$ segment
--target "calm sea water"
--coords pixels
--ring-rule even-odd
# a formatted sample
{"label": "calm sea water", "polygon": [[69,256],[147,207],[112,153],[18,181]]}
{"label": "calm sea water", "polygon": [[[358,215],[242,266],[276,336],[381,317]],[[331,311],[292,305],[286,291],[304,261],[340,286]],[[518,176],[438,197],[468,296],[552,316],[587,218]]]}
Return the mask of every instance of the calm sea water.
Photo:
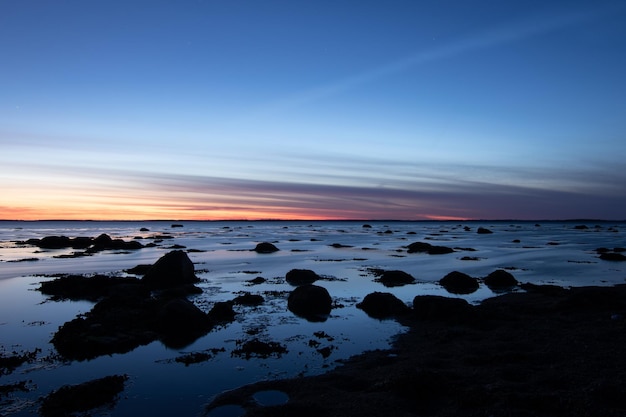
{"label": "calm sea water", "polygon": [[[560,222],[369,222],[366,228],[363,222],[176,222],[184,227],[172,227],[172,222],[0,222],[0,349],[4,352],[42,350],[37,361],[24,365],[9,375],[0,376],[0,386],[29,380],[30,393],[19,392],[0,402],[0,414],[18,416],[37,415],[36,399],[65,384],[74,384],[113,374],[126,374],[131,377],[122,397],[115,407],[95,414],[116,416],[145,415],[203,415],[203,406],[217,393],[259,380],[317,374],[337,365],[337,361],[367,350],[384,349],[403,328],[392,320],[374,320],[354,306],[372,291],[391,292],[409,305],[417,294],[450,295],[436,282],[454,269],[481,278],[498,268],[507,268],[520,282],[549,283],[566,286],[609,285],[626,282],[626,264],[599,260],[595,248],[626,247],[626,223],[586,223],[587,229],[575,228],[584,223]],[[48,341],[60,325],[93,308],[90,302],[52,302],[35,290],[41,281],[52,279],[43,275],[65,273],[125,275],[124,270],[140,264],[151,264],[171,249],[172,244],[186,247],[197,271],[203,294],[189,298],[206,312],[215,302],[233,299],[241,290],[263,295],[267,301],[260,307],[239,307],[236,322],[216,329],[183,349],[171,350],[158,341],[130,352],[79,362],[54,360],[55,350]],[[285,273],[294,268],[311,269],[329,279],[317,282],[328,290],[338,306],[324,323],[311,323],[287,311]],[[81,258],[58,258],[73,250],[41,250],[35,247],[20,245],[15,242],[52,235],[95,237],[102,233],[127,240],[138,239],[146,244],[156,234],[168,234],[174,238],[164,240],[156,247],[129,252],[107,251]],[[248,360],[231,356],[238,340],[250,340],[252,331],[259,339],[281,343],[289,352],[279,357]],[[370,268],[405,270],[416,278],[419,283],[402,287],[386,288],[374,281]],[[407,254],[405,247],[416,240],[457,248],[455,253],[445,255]],[[187,366],[172,360],[182,354],[223,347],[225,351],[204,362]],[[250,250],[263,241],[273,242],[281,251],[271,254],[258,254]],[[462,297],[474,303],[495,294],[482,285],[477,292]],[[260,275],[268,280],[263,285],[249,286],[248,281]],[[476,234],[478,226],[492,230],[493,234]],[[317,350],[329,346],[331,354],[325,358]],[[312,347],[311,339],[320,344]]]}

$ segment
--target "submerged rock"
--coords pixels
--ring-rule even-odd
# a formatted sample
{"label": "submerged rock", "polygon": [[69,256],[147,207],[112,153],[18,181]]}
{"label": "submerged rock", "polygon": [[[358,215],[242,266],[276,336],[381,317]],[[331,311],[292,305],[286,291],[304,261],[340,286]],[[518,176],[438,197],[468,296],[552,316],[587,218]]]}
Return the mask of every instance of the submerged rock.
{"label": "submerged rock", "polygon": [[311,284],[321,278],[313,271],[306,269],[291,269],[286,275],[286,281],[291,285],[295,286]]}
{"label": "submerged rock", "polygon": [[381,319],[392,317],[404,314],[410,311],[409,307],[403,302],[391,293],[374,292],[367,295],[362,302],[357,304],[356,307],[362,310],[371,317]]}
{"label": "submerged rock", "polygon": [[479,287],[478,280],[468,275],[457,271],[453,271],[440,280],[439,283],[449,292],[455,294],[469,294],[476,291]]}
{"label": "submerged rock", "polygon": [[290,294],[288,298],[288,309],[297,315],[305,318],[311,321],[324,321],[326,316],[330,313],[332,306],[332,298],[325,288],[318,286],[307,284],[295,288]]}
{"label": "submerged rock", "polygon": [[493,232],[489,229],[483,227],[479,227],[477,230],[477,233],[480,234],[492,234]]}
{"label": "submerged rock", "polygon": [[155,287],[168,287],[186,284],[192,284],[200,281],[196,276],[194,266],[192,262],[184,251],[180,250],[174,250],[161,257],[148,271],[142,278],[142,282]]}

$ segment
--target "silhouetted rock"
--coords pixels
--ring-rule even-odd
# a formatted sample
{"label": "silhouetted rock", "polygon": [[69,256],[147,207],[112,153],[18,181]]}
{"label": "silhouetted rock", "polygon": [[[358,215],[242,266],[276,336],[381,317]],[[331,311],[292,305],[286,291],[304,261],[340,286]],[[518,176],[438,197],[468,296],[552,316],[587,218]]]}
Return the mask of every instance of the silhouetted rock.
{"label": "silhouetted rock", "polygon": [[38,289],[42,294],[49,295],[55,300],[81,300],[96,301],[105,297],[122,294],[147,296],[149,291],[138,279],[129,277],[111,277],[103,275],[97,275],[90,277],[79,275],[66,275],[50,281],[41,282]]}
{"label": "silhouetted rock", "polygon": [[130,269],[126,269],[124,272],[131,274],[138,275],[144,275],[149,271],[152,266],[152,264],[140,264]]}
{"label": "silhouetted rock", "polygon": [[150,229],[143,227],[139,230],[142,232],[146,232],[150,231]]}
{"label": "silhouetted rock", "polygon": [[113,375],[79,384],[75,385],[65,385],[49,394],[41,400],[41,405],[38,412],[45,417],[56,417],[76,415],[76,413],[84,414],[85,412],[98,407],[107,406],[111,408],[117,400],[119,394],[124,390],[124,385],[129,376],[123,375]]}
{"label": "silhouetted rock", "polygon": [[399,270],[392,270],[390,271],[384,271],[380,277],[376,281],[380,282],[387,287],[393,287],[406,285],[415,283],[415,278],[411,275],[403,271]]}
{"label": "silhouetted rock", "polygon": [[173,224],[172,223],[171,228],[181,228],[185,226],[182,224]]}
{"label": "silhouetted rock", "polygon": [[484,282],[490,289],[495,290],[501,290],[513,287],[519,284],[513,275],[506,271],[501,269],[494,271],[484,278]]}
{"label": "silhouetted rock", "polygon": [[626,261],[626,257],[624,254],[615,252],[605,252],[600,255],[599,258],[603,260],[614,261]]}
{"label": "silhouetted rock", "polygon": [[468,294],[474,292],[479,288],[479,284],[477,279],[469,276],[469,275],[456,271],[453,271],[440,280],[439,282],[448,292],[456,294]]}
{"label": "silhouetted rock", "polygon": [[362,228],[371,228],[373,227],[369,224],[364,224],[363,223]]}
{"label": "silhouetted rock", "polygon": [[71,247],[71,238],[64,236],[47,236],[38,240],[36,239],[28,240],[37,246],[44,249],[59,249]]}
{"label": "silhouetted rock", "polygon": [[354,246],[338,243],[334,243],[330,245],[328,245],[334,248],[351,248]]}
{"label": "silhouetted rock", "polygon": [[366,296],[361,303],[357,304],[356,307],[362,310],[371,317],[381,319],[405,314],[410,311],[407,305],[391,293],[374,292],[367,295]]}
{"label": "silhouetted rock", "polygon": [[445,320],[456,319],[462,319],[466,318],[467,314],[471,312],[473,307],[465,300],[458,298],[453,298],[434,295],[419,295],[414,298],[413,303],[413,311],[416,318],[423,319]]}
{"label": "silhouetted rock", "polygon": [[288,298],[288,309],[297,315],[305,318],[311,321],[323,321],[330,312],[332,307],[332,298],[325,288],[309,284],[297,287],[291,292]]}
{"label": "silhouetted rock", "polygon": [[174,298],[164,303],[159,309],[157,315],[157,324],[160,331],[169,337],[175,337],[181,335],[196,337],[206,333],[211,327],[211,323],[208,316],[194,304],[186,298]]}
{"label": "silhouetted rock", "polygon": [[215,324],[220,324],[232,322],[235,318],[236,314],[232,307],[233,303],[229,301],[223,302],[216,302],[208,313],[208,317],[211,322]]}
{"label": "silhouetted rock", "polygon": [[586,225],[577,225],[573,227],[575,228],[573,229],[580,230],[586,230],[590,228]]}
{"label": "silhouetted rock", "polygon": [[443,246],[435,246],[428,243],[422,242],[414,242],[408,246],[407,253],[427,253],[433,255],[451,253],[455,251],[451,248]]}
{"label": "silhouetted rock", "polygon": [[240,295],[233,299],[233,303],[235,304],[249,306],[257,306],[263,304],[264,299],[261,295],[255,294],[251,294],[247,292],[241,295]]}
{"label": "silhouetted rock", "polygon": [[263,242],[257,244],[254,250],[255,252],[263,254],[267,254],[275,252],[280,250],[273,244],[268,242]]}
{"label": "silhouetted rock", "polygon": [[493,232],[489,229],[481,227],[480,226],[477,230],[477,233],[480,234],[492,234]]}
{"label": "silhouetted rock", "polygon": [[266,282],[266,279],[260,276],[253,279],[245,281],[249,283],[251,284],[249,285],[258,285]]}
{"label": "silhouetted rock", "polygon": [[194,283],[200,281],[195,275],[194,265],[185,252],[181,250],[175,250],[161,257],[148,271],[142,278],[142,282],[155,287],[169,287],[179,285]]}
{"label": "silhouetted rock", "polygon": [[306,269],[291,269],[286,275],[286,281],[291,285],[296,286],[309,284],[313,283],[320,278],[314,271]]}

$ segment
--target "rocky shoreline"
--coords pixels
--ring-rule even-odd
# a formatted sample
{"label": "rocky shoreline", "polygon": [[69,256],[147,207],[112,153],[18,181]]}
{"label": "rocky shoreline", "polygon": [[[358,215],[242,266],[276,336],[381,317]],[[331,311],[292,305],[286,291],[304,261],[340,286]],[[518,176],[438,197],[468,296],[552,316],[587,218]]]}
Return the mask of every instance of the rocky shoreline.
{"label": "rocky shoreline", "polygon": [[[411,416],[620,416],[626,415],[626,358],[623,350],[626,345],[626,285],[564,289],[559,287],[528,285],[525,292],[510,293],[486,300],[479,305],[457,310],[454,314],[446,313],[446,302],[432,303],[428,314],[404,314],[396,318],[411,329],[398,337],[392,350],[367,352],[349,360],[334,370],[319,376],[261,382],[221,394],[208,406],[207,411],[226,405],[238,405],[244,408],[247,416]],[[289,395],[289,401],[281,405],[261,407],[251,396],[261,390],[279,390]]]}

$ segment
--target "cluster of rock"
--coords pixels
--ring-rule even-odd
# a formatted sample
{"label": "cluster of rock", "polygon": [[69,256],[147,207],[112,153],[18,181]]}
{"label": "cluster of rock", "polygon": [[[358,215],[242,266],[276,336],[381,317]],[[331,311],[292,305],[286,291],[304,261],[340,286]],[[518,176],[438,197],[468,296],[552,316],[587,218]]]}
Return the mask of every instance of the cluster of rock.
{"label": "cluster of rock", "polygon": [[65,236],[47,236],[40,239],[32,238],[20,243],[35,246],[44,249],[75,249],[84,250],[81,255],[87,255],[106,250],[135,250],[143,248],[145,246],[136,240],[126,241],[122,239],[114,239],[106,234],[102,234],[97,237],[76,237],[72,238]]}
{"label": "cluster of rock", "polygon": [[231,302],[217,302],[207,314],[185,297],[190,294],[202,291],[193,284],[200,280],[195,276],[193,264],[184,251],[172,251],[160,258],[147,272],[142,279],[98,276],[94,277],[68,276],[42,283],[39,289],[42,293],[58,298],[98,300],[92,310],[62,325],[52,338],[52,342],[59,353],[66,358],[77,360],[90,359],[101,355],[127,352],[139,346],[158,340],[171,347],[183,347],[209,332],[216,324],[233,321],[235,314]]}

